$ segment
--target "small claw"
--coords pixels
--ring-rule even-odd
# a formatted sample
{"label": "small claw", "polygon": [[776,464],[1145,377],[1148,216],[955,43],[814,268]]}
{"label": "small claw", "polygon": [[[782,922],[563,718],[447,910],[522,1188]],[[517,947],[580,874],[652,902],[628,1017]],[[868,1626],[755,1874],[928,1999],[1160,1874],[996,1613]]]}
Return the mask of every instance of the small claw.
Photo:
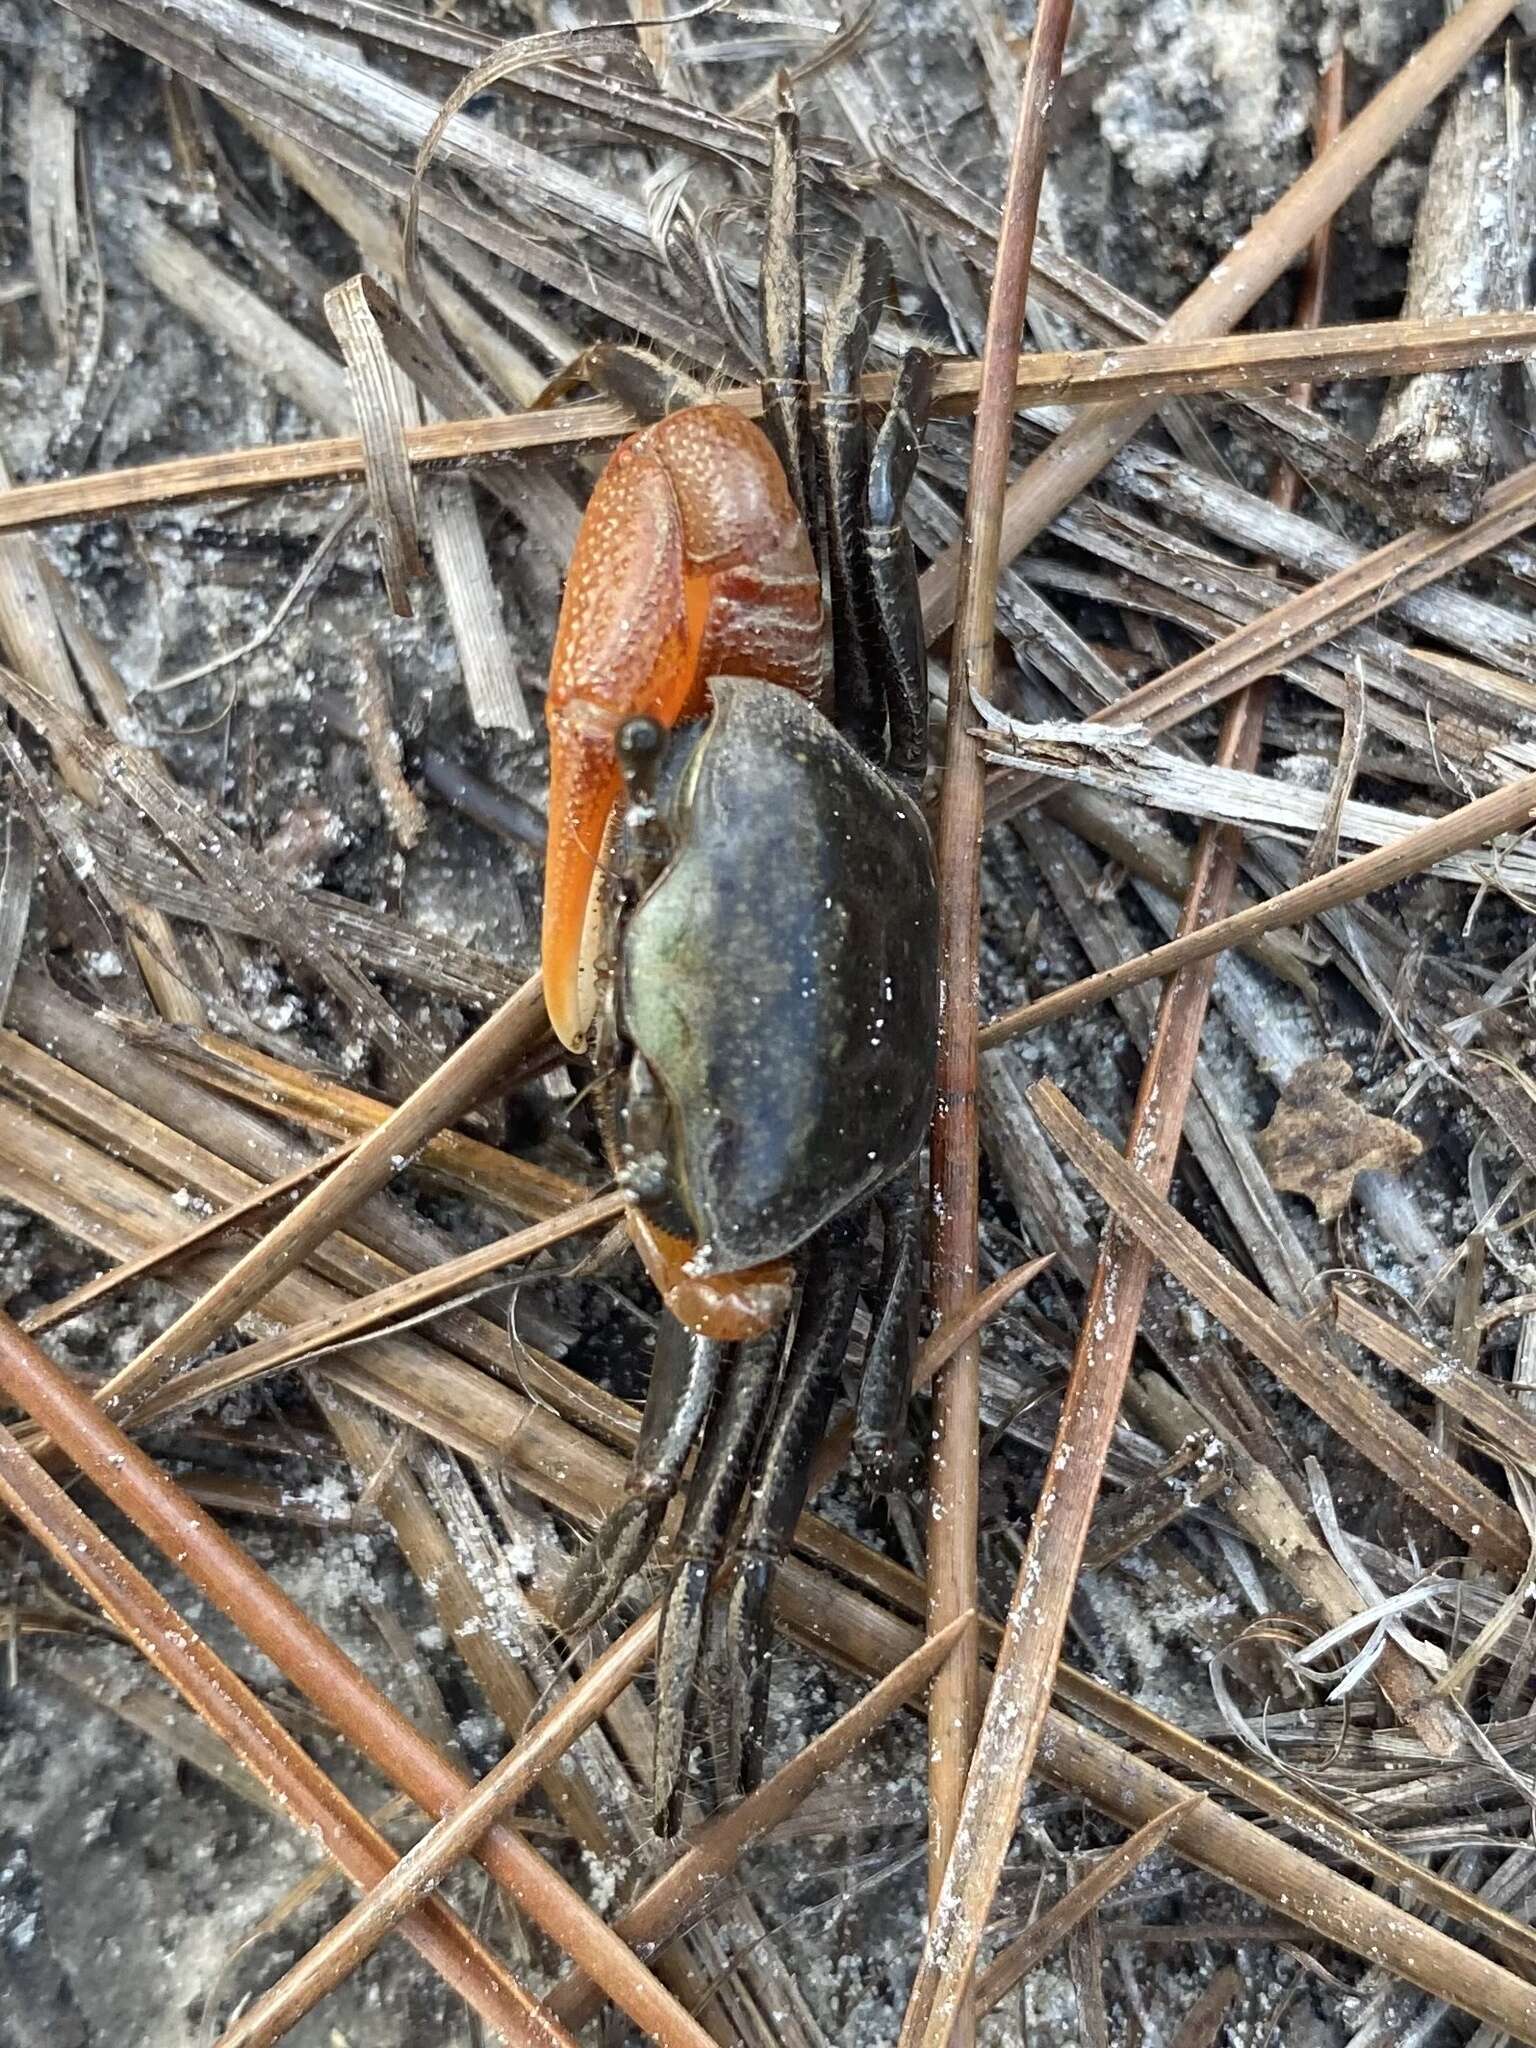
{"label": "small claw", "polygon": [[630,1237],[667,1310],[686,1328],[696,1334],[726,1342],[739,1341],[774,1329],[787,1313],[793,1291],[794,1269],[791,1261],[784,1260],[730,1274],[694,1275],[686,1270],[698,1247],[656,1226],[635,1203],[626,1210]]}
{"label": "small claw", "polygon": [[657,1659],[656,1730],[653,1771],[653,1825],[657,1835],[670,1840],[680,1831],[688,1740],[694,1712],[695,1686],[712,1572],[707,1560],[683,1559],[674,1569],[662,1611]]}
{"label": "small claw", "polygon": [[666,1499],[633,1498],[612,1512],[575,1557],[557,1594],[554,1609],[555,1626],[566,1636],[577,1635],[612,1607],[627,1581],[641,1568],[654,1545],[666,1512]]}

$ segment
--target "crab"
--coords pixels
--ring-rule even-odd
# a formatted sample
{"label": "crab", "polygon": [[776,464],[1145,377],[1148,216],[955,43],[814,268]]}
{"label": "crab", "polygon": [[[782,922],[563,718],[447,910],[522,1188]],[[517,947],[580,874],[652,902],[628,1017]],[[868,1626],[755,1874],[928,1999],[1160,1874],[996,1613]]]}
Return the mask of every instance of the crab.
{"label": "crab", "polygon": [[[725,1723],[712,1744],[721,1787],[750,1790],[761,1775],[771,1649],[767,1599],[836,1398],[861,1294],[871,1306],[856,1412],[855,1451],[877,1484],[888,1474],[905,1407],[921,1287],[919,1155],[932,1110],[939,988],[934,852],[919,799],[926,756],[926,668],[912,547],[901,520],[928,409],[932,364],[920,350],[906,355],[872,444],[859,384],[889,279],[881,245],[862,241],[823,317],[822,393],[813,414],[806,376],[798,154],[792,113],[778,119],[763,266],[764,425],[697,393],[622,444],[599,478],[578,536],[557,632],[547,700],[552,766],[542,964],[549,1019],[567,1049],[590,1063],[603,1146],[627,1199],[628,1231],[664,1305],[626,1499],[576,1557],[559,1600],[559,1625],[573,1635],[606,1613],[651,1552],[697,1442],[660,1619],[653,1801],[659,1833],[678,1827],[709,1615],[716,1615]],[[882,1224],[878,1278],[865,1290],[866,1246],[875,1214]],[[729,1550],[734,1572],[722,1603],[711,1592]],[[824,620],[822,534],[832,627]]]}

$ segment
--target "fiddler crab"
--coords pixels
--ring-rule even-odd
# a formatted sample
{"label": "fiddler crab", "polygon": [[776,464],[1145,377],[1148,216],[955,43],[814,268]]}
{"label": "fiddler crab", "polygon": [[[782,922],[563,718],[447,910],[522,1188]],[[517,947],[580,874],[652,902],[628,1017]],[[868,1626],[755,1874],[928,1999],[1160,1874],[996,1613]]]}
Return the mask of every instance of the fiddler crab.
{"label": "fiddler crab", "polygon": [[[883,248],[863,241],[824,312],[818,404],[807,387],[799,170],[793,114],[778,119],[763,269],[764,427],[698,393],[622,444],[595,485],[571,562],[548,683],[551,771],[542,966],[549,1017],[565,1048],[590,1062],[603,1145],[628,1201],[629,1233],[664,1305],[626,1499],[573,1560],[556,1619],[569,1635],[602,1616],[649,1554],[698,1440],[661,1614],[653,1802],[658,1832],[677,1831],[691,1738],[703,1729],[697,1682],[710,1615],[723,1709],[711,1743],[720,1784],[750,1791],[760,1777],[770,1664],[769,1587],[802,1508],[850,1345],[874,1212],[882,1229],[856,1412],[855,1446],[865,1472],[887,1473],[905,1408],[922,1281],[917,1159],[932,1109],[939,992],[937,895],[932,844],[918,798],[926,759],[926,668],[912,547],[901,518],[928,409],[932,363],[920,350],[905,356],[885,418],[871,441],[859,383],[890,277]],[[735,1570],[720,1603],[711,1594],[728,1551]],[[822,549],[832,617],[826,632]]]}

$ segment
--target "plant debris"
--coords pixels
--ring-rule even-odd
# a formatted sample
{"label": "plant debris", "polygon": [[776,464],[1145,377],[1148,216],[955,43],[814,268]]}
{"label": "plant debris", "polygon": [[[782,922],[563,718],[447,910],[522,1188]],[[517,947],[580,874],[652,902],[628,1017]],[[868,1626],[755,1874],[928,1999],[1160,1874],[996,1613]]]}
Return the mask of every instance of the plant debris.
{"label": "plant debris", "polygon": [[1289,1078],[1271,1120],[1255,1143],[1275,1188],[1307,1198],[1322,1222],[1333,1222],[1351,1202],[1359,1175],[1369,1172],[1398,1175],[1423,1153],[1422,1140],[1400,1124],[1367,1111],[1352,1092],[1352,1077],[1348,1062],[1335,1054],[1302,1064]]}
{"label": "plant debris", "polygon": [[[1536,1549],[1536,608],[1531,7],[1522,0],[881,0],[856,8],[310,0],[0,0],[0,95],[13,116],[0,229],[0,1603],[0,2040],[25,2048],[639,2039],[784,2048],[1029,2040],[1037,2048],[1419,2048],[1536,2040]],[[891,252],[863,393],[872,427],[913,344],[935,354],[937,403],[907,507],[928,625],[927,779],[951,939],[934,1234],[902,1466],[878,1499],[852,1468],[852,1414],[833,1414],[777,1583],[766,1772],[750,1798],[716,1805],[709,1693],[680,1843],[651,1832],[658,1582],[639,1574],[610,1620],[570,1640],[551,1621],[570,1553],[626,1501],[657,1316],[596,1141],[587,1072],[557,1056],[538,978],[549,769],[540,702],[577,526],[650,357],[657,388],[760,413],[759,269],[770,168],[786,99],[802,133],[809,364],[866,234]]]}

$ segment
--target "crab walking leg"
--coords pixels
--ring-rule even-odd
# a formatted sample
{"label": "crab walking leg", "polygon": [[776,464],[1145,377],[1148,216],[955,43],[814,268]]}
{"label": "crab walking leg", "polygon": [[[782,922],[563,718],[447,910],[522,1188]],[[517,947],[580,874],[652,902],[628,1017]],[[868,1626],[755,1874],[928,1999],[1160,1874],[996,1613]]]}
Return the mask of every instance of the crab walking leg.
{"label": "crab walking leg", "polygon": [[657,1660],[656,1734],[653,1777],[653,1808],[657,1833],[674,1836],[680,1823],[685,1759],[711,1581],[723,1555],[729,1528],[748,1480],[762,1425],[777,1382],[780,1345],[778,1332],[746,1341],[723,1365],[723,1385],[692,1477],[677,1546],[677,1556],[663,1605]]}
{"label": "crab walking leg", "polygon": [[563,1634],[574,1636],[608,1611],[624,1586],[650,1555],[689,1453],[713,1397],[723,1347],[716,1341],[695,1335],[665,1312],[658,1327],[643,1420],[626,1485],[631,1497],[602,1523],[572,1564],[558,1599],[555,1619]]}
{"label": "crab walking leg", "polygon": [[835,723],[873,759],[884,760],[886,751],[885,693],[870,671],[869,652],[873,623],[873,596],[862,542],[870,450],[860,383],[890,281],[890,261],[883,244],[868,237],[857,246],[825,313],[822,341],[823,390],[816,420],[833,653]]}
{"label": "crab walking leg", "polygon": [[914,549],[902,516],[904,503],[918,464],[933,392],[934,362],[923,350],[910,350],[902,360],[890,405],[877,437],[869,468],[862,546],[873,606],[867,661],[871,673],[882,681],[889,729],[888,769],[895,780],[914,790],[921,788],[928,755],[928,703],[927,658]]}
{"label": "crab walking leg", "polygon": [[815,1241],[800,1309],[737,1550],[737,1568],[729,1591],[725,1627],[725,1650],[729,1780],[744,1793],[754,1790],[760,1781],[771,1666],[771,1629],[767,1604],[773,1578],[807,1497],[815,1451],[825,1433],[849,1344],[858,1297],[867,1211],[828,1226]]}
{"label": "crab walking leg", "polygon": [[760,320],[766,371],[762,384],[764,429],[777,454],[807,535],[814,535],[816,510],[815,447],[811,432],[804,294],[803,237],[803,193],[800,173],[798,116],[786,107],[776,117],[773,134],[769,200],[760,270]]}
{"label": "crab walking leg", "polygon": [[853,1441],[856,1464],[867,1483],[877,1491],[888,1483],[905,1414],[916,1343],[920,1299],[924,1210],[919,1167],[912,1167],[875,1197],[882,1219],[882,1255],[874,1303],[874,1315],[858,1390]]}

